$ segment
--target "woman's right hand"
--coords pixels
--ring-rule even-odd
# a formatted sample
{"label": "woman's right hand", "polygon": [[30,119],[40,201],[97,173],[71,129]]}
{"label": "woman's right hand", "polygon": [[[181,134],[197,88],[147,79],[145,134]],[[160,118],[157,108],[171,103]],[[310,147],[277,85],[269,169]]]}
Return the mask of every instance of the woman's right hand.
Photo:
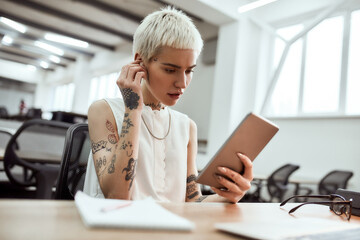
{"label": "woman's right hand", "polygon": [[122,67],[121,73],[116,82],[122,94],[125,105],[125,107],[131,110],[141,109],[143,105],[143,101],[141,89],[141,79],[146,77],[146,73],[145,68],[141,65],[142,61],[141,60],[137,60],[133,62]]}

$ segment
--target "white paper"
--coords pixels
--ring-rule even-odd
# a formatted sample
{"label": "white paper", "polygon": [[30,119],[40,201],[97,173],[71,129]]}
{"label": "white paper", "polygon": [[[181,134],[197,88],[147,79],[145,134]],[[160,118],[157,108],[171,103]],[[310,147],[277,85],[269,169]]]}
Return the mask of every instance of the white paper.
{"label": "white paper", "polygon": [[[143,200],[130,201],[126,200],[102,199],[91,197],[80,191],[75,195],[75,203],[85,225],[89,227],[123,228],[149,229],[160,230],[172,230],[189,231],[194,229],[194,224],[188,220],[172,213],[155,202],[151,197]],[[124,204],[127,206],[105,212],[101,210],[105,208],[110,208],[123,205]]]}
{"label": "white paper", "polygon": [[360,225],[339,218],[338,220],[322,218],[290,218],[284,222],[284,220],[278,221],[275,218],[273,221],[269,221],[269,217],[265,219],[249,220],[244,220],[243,222],[221,223],[214,224],[216,229],[228,232],[242,236],[251,237],[251,238],[267,240],[276,240],[294,238],[304,236],[308,236],[325,233],[350,230],[351,229],[360,229]]}

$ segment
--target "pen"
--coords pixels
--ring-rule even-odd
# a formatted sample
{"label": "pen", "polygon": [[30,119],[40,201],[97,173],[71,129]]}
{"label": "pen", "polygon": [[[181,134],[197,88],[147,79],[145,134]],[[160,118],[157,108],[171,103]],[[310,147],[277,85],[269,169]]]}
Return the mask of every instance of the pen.
{"label": "pen", "polygon": [[131,205],[132,203],[133,202],[128,202],[126,203],[120,204],[111,206],[107,206],[102,208],[101,209],[100,211],[105,213],[106,212],[112,211],[118,209],[126,207]]}

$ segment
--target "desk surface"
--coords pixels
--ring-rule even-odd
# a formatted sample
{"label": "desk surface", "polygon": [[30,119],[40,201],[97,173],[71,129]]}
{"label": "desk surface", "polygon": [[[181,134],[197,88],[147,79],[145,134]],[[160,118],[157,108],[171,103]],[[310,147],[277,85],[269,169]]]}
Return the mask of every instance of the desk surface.
{"label": "desk surface", "polygon": [[[122,229],[92,229],[86,228],[83,224],[73,201],[37,200],[0,200],[0,239],[28,239],[30,235],[32,239],[132,239],[169,239],[173,240],[180,239],[192,240],[207,239],[239,239],[238,237],[218,231],[214,228],[214,224],[220,222],[242,222],[248,219],[253,220],[267,218],[271,221],[274,219],[282,221],[286,221],[295,216],[288,215],[288,211],[294,204],[280,208],[278,203],[244,203],[234,204],[212,203],[162,203],[163,206],[173,212],[194,222],[196,226],[195,230],[191,232],[178,232]],[[310,205],[296,212],[296,217],[318,217],[338,220],[343,221],[340,217],[330,212],[327,206]],[[353,216],[351,222],[360,224],[360,217]]]}

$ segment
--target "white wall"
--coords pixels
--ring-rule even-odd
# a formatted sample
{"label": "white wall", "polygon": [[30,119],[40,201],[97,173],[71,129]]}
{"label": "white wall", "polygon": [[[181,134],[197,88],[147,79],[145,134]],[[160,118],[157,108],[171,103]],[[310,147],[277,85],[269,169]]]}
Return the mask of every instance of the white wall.
{"label": "white wall", "polygon": [[288,163],[292,163],[300,165],[300,169],[293,174],[293,179],[299,179],[312,180],[317,182],[331,170],[349,170],[354,172],[354,175],[350,181],[349,187],[360,192],[360,118],[321,118],[295,119],[270,119],[279,126],[280,130],[254,162],[254,174],[260,176],[266,176],[282,165]]}

